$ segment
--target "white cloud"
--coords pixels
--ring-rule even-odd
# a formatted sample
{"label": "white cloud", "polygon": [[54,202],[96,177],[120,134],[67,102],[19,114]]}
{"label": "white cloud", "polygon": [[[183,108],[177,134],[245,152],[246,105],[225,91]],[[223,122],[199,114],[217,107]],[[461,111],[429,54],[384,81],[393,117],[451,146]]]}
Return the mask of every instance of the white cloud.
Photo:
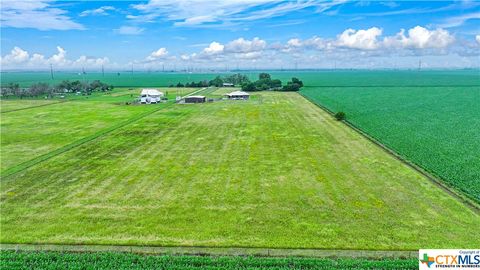
{"label": "white cloud", "polygon": [[219,43],[214,41],[215,42],[210,43],[210,45],[206,48],[204,48],[202,52],[207,55],[215,55],[223,53],[224,49],[225,46]]}
{"label": "white cloud", "polygon": [[297,38],[293,38],[293,39],[288,40],[284,46],[280,46],[276,45],[273,46],[273,49],[279,49],[284,52],[287,53],[298,51],[299,49],[303,48],[304,45],[302,41],[301,40]]}
{"label": "white cloud", "polygon": [[408,30],[408,35],[405,35],[405,30],[403,29],[396,35],[392,37],[386,37],[383,42],[385,47],[392,47],[413,48],[417,49],[436,48],[445,48],[452,44],[456,39],[447,31],[443,29],[429,30],[421,26],[417,26]]}
{"label": "white cloud", "polygon": [[14,47],[9,54],[8,54],[3,57],[2,58],[2,65],[14,64],[18,64],[26,62],[29,58],[29,53],[26,51],[18,47]]}
{"label": "white cloud", "polygon": [[302,46],[302,44],[300,40],[296,38],[292,39],[291,39],[287,42],[287,46],[292,47],[298,47]]}
{"label": "white cloud", "polygon": [[96,58],[95,57],[81,56],[76,60],[71,60],[67,58],[67,52],[64,48],[57,46],[57,52],[47,59],[44,55],[37,53],[33,53],[30,58],[30,53],[18,47],[14,47],[10,53],[1,58],[1,63],[2,67],[11,68],[38,68],[43,69],[47,68],[50,63],[56,68],[65,68],[88,67],[99,67],[105,64],[109,64],[110,60],[106,57]]}
{"label": "white cloud", "polygon": [[476,35],[475,38],[476,41],[479,45],[480,43],[480,35]]}
{"label": "white cloud", "polygon": [[[316,7],[318,12],[323,12],[334,6],[338,5],[346,1],[345,0],[327,1],[315,1],[307,0],[289,1],[267,0],[231,0],[227,1],[215,0],[211,1],[195,0],[150,0],[148,3],[131,5],[134,9],[138,10],[141,14],[127,16],[128,19],[136,20],[138,22],[150,22],[154,21],[158,18],[172,22],[177,26],[200,27],[209,27],[230,26],[238,24],[241,22],[247,22],[281,16],[296,11],[307,8]],[[260,7],[255,9],[253,7]]]}
{"label": "white cloud", "polygon": [[263,55],[261,51],[251,51],[253,52],[239,53],[235,53],[234,56],[236,59],[249,60],[258,59],[262,57]]}
{"label": "white cloud", "polygon": [[163,47],[153,52],[148,56],[147,56],[146,60],[149,61],[153,61],[161,59],[164,59],[169,53],[166,48]]}
{"label": "white cloud", "polygon": [[143,28],[138,27],[134,26],[122,26],[119,28],[114,30],[116,33],[124,35],[138,35],[144,32],[145,29]]}
{"label": "white cloud", "polygon": [[94,15],[98,15],[105,16],[110,14],[106,11],[115,11],[116,9],[115,7],[111,6],[103,6],[101,7],[96,9],[86,10],[80,13],[79,16],[83,17],[85,16]]}
{"label": "white cloud", "polygon": [[332,42],[329,42],[319,37],[315,36],[311,38],[304,41],[303,44],[305,46],[308,48],[310,48],[319,50],[324,49],[328,49],[332,47]]}
{"label": "white cloud", "polygon": [[62,66],[70,62],[66,58],[67,53],[65,49],[59,46],[57,46],[57,54],[55,54],[48,59],[49,63]]}
{"label": "white cloud", "polygon": [[39,53],[34,53],[31,58],[30,61],[33,66],[37,66],[44,65],[46,63],[46,59],[45,59],[44,55],[38,54]]}
{"label": "white cloud", "polygon": [[353,29],[347,29],[341,34],[337,37],[337,46],[358,49],[370,50],[377,49],[379,45],[377,38],[382,34],[382,30],[376,27],[373,27],[366,30],[359,30],[357,31]]}
{"label": "white cloud", "polygon": [[[333,51],[359,50],[364,51],[364,56],[370,56],[384,54],[386,49],[392,48],[405,50],[405,49],[418,51],[424,49],[438,49],[437,53],[451,45],[455,42],[455,37],[446,30],[442,29],[430,30],[420,26],[409,29],[407,33],[403,29],[394,36],[387,36],[382,39],[382,30],[376,26],[369,29],[362,29],[358,30],[348,29],[338,35],[336,39],[324,39],[317,36],[303,40],[296,38],[288,40],[284,45],[276,43],[271,45],[270,49],[294,55],[298,54],[305,50],[317,50],[335,52]],[[429,53],[435,52],[431,50]]]}
{"label": "white cloud", "polygon": [[85,29],[83,25],[73,21],[70,17],[66,15],[67,11],[59,8],[53,7],[50,5],[49,1],[17,0],[2,0],[2,5],[0,13],[0,20],[2,24],[2,27],[25,28],[32,28],[42,30],[69,30],[74,29],[81,30]]}
{"label": "white cloud", "polygon": [[101,58],[97,58],[84,56],[80,56],[78,59],[73,62],[73,65],[79,67],[87,66],[88,67],[100,67],[103,65],[109,64],[110,62],[109,58],[105,57]]}
{"label": "white cloud", "polygon": [[476,20],[480,19],[480,12],[473,12],[475,13],[470,13],[464,14],[457,16],[446,18],[443,22],[438,25],[441,28],[449,28],[461,26],[467,21],[476,19]]}
{"label": "white cloud", "polygon": [[237,39],[230,42],[225,46],[225,52],[242,53],[257,52],[265,49],[266,47],[266,42],[257,37],[253,38],[255,39],[250,40],[246,40],[242,38]]}

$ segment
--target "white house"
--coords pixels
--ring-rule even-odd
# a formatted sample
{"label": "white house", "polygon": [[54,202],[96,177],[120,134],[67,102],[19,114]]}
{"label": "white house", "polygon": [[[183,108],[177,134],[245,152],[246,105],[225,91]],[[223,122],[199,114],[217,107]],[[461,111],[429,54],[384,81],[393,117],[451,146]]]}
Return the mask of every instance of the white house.
{"label": "white house", "polygon": [[154,104],[160,102],[161,99],[164,95],[164,93],[159,91],[156,89],[142,89],[140,100],[142,104]]}
{"label": "white house", "polygon": [[246,92],[242,91],[235,91],[224,95],[229,99],[238,100],[244,100],[249,99],[250,94]]}
{"label": "white house", "polygon": [[232,83],[223,83],[223,87],[234,87],[234,84]]}

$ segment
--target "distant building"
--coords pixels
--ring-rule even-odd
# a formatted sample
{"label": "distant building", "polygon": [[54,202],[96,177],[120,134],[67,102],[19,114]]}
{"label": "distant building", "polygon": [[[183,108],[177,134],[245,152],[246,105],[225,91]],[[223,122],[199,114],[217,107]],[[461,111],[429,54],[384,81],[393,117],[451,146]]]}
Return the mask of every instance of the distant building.
{"label": "distant building", "polygon": [[206,102],[206,97],[204,96],[189,96],[184,98],[186,104],[187,103],[202,103]]}
{"label": "distant building", "polygon": [[234,87],[234,84],[232,83],[223,83],[223,87]]}
{"label": "distant building", "polygon": [[224,95],[229,99],[238,100],[245,100],[249,99],[250,94],[246,92],[242,91],[235,91]]}
{"label": "distant building", "polygon": [[164,95],[164,93],[159,91],[156,89],[142,89],[140,100],[142,104],[154,104],[160,102],[161,99]]}

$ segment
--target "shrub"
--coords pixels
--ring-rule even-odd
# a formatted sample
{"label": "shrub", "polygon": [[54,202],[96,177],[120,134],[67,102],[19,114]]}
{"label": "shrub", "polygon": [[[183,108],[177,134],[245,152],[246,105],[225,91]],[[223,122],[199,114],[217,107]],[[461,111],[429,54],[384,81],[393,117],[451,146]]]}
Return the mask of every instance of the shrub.
{"label": "shrub", "polygon": [[344,112],[340,111],[338,112],[334,115],[335,117],[338,121],[341,121],[346,119],[346,116]]}

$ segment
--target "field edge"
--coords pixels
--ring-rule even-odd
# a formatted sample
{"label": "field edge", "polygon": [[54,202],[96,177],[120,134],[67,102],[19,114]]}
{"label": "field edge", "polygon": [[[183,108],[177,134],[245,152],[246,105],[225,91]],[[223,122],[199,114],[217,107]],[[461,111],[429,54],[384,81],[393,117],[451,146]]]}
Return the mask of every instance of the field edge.
{"label": "field edge", "polygon": [[[480,214],[480,204],[478,203],[472,198],[453,187],[449,185],[439,177],[431,173],[424,168],[417,164],[405,158],[394,150],[388,147],[346,119],[341,122],[365,138],[379,147],[384,151],[396,159],[400,161],[404,164],[413,169],[421,174],[438,187],[473,211],[478,215]],[[321,104],[316,102],[309,97],[300,92],[297,93],[304,98],[309,102],[318,107],[333,117],[335,113],[326,107]]]}
{"label": "field edge", "polygon": [[138,254],[163,255],[198,255],[221,256],[247,256],[270,257],[289,257],[328,258],[361,258],[374,259],[397,258],[418,258],[418,250],[359,250],[337,249],[304,249],[298,248],[294,249],[288,248],[266,248],[232,247],[211,247],[189,246],[151,246],[129,245],[73,245],[51,244],[12,244],[0,243],[0,251],[14,250],[15,251],[35,251],[33,252],[46,251],[77,252],[125,252]]}

